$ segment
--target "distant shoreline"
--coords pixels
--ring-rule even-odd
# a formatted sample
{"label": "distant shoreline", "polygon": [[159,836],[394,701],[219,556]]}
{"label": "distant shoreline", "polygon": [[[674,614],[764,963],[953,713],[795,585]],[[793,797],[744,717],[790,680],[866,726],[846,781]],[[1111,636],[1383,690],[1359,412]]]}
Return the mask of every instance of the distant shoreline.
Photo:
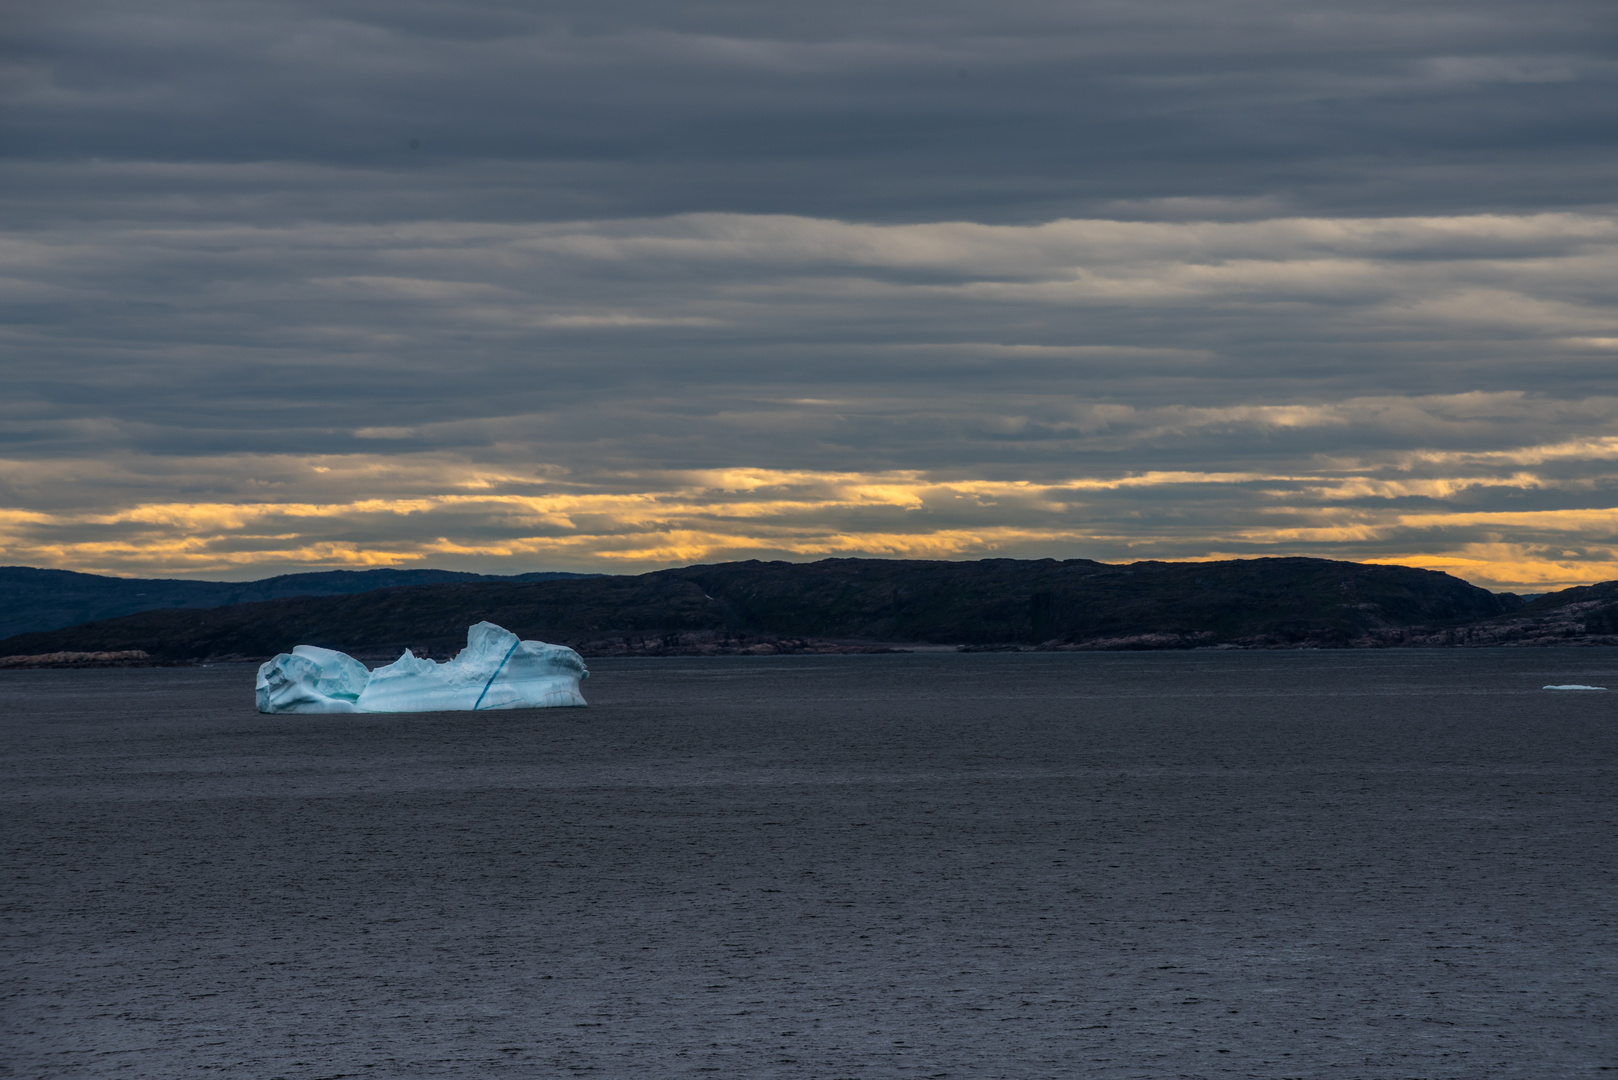
{"label": "distant shoreline", "polygon": [[303,643],[338,649],[365,661],[390,662],[404,651],[446,661],[463,646],[468,625],[487,619],[525,638],[569,646],[588,658],[636,656],[830,655],[914,650],[1027,651],[1287,650],[1618,645],[1618,581],[1579,587],[1533,598],[1493,593],[1439,571],[1309,558],[1267,558],[1198,563],[1144,562],[1120,566],[1081,559],[943,561],[839,559],[805,563],[750,561],[685,567],[634,576],[477,578],[370,587],[396,578],[355,575],[319,583],[324,594],[279,596],[242,603],[147,610],[0,639],[0,669],[146,666],[263,660]]}

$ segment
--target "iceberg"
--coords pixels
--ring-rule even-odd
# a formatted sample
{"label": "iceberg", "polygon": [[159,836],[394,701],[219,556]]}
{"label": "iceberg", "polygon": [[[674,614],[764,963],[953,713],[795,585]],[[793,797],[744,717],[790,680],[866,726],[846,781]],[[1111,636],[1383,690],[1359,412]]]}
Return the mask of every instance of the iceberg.
{"label": "iceberg", "polygon": [[1578,684],[1553,684],[1543,686],[1542,689],[1556,691],[1598,691],[1605,690],[1608,688],[1597,686]]}
{"label": "iceberg", "polygon": [[406,651],[397,661],[372,671],[345,653],[302,644],[260,666],[254,690],[257,707],[263,713],[358,713],[492,710],[586,705],[578,686],[589,675],[582,658],[572,648],[526,640],[486,620],[469,628],[467,646],[452,660],[441,663]]}
{"label": "iceberg", "polygon": [[257,709],[265,713],[338,713],[359,711],[357,702],[371,674],[362,663],[343,653],[314,646],[299,645],[290,654],[282,653],[260,666],[255,686]]}

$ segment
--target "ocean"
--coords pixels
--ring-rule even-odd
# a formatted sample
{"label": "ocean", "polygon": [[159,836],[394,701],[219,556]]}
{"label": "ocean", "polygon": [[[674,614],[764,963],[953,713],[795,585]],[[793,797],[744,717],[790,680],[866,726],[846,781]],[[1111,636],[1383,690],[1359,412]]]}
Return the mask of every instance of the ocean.
{"label": "ocean", "polygon": [[[1618,1063],[1618,650],[1463,650],[905,655],[594,660],[585,709],[403,715],[265,716],[253,711],[253,667],[3,672],[4,1075],[23,1077],[641,1077],[836,1078],[1590,1077]],[[1612,685],[1613,693],[1548,693],[1546,683]]]}

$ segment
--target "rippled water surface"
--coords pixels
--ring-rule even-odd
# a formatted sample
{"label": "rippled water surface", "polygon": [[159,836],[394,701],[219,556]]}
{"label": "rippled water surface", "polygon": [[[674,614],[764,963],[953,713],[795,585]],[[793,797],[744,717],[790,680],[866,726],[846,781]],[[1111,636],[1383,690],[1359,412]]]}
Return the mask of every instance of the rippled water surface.
{"label": "rippled water surface", "polygon": [[0,673],[3,755],[5,1075],[53,1077],[675,1077],[695,1074],[762,1078],[1587,1077],[1618,1067],[1618,768],[1618,693],[1549,693],[1543,683],[1618,685],[1618,653],[1601,650],[878,656],[593,661],[589,709],[398,716],[268,717],[252,711],[252,668]]}

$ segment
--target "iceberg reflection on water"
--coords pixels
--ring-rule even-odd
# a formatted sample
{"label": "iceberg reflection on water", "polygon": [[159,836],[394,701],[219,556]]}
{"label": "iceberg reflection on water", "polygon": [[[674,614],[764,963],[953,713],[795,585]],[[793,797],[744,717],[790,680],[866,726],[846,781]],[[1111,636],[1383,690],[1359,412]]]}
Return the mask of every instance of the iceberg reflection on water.
{"label": "iceberg reflection on water", "polygon": [[520,639],[516,635],[486,620],[469,628],[467,647],[445,664],[415,656],[408,648],[398,661],[372,671],[345,653],[304,644],[261,665],[256,682],[256,704],[261,713],[354,713],[492,710],[586,705],[578,684],[589,675],[580,655],[568,647]]}

